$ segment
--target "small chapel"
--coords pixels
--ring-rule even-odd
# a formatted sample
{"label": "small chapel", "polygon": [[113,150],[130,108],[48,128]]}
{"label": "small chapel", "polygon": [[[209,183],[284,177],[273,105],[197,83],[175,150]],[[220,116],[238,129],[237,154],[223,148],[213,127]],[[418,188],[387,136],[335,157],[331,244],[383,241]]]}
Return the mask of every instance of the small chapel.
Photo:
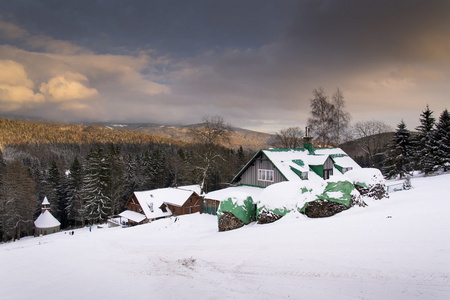
{"label": "small chapel", "polygon": [[35,225],[35,236],[45,235],[55,233],[60,231],[60,222],[51,214],[50,209],[50,204],[47,198],[48,197],[45,197],[42,203],[42,209],[41,213],[34,223]]}

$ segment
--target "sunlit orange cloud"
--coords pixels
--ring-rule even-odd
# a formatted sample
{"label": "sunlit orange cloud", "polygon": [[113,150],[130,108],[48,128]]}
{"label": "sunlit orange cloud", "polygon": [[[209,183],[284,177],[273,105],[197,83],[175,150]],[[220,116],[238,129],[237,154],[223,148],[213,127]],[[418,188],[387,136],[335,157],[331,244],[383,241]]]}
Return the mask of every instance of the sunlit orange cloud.
{"label": "sunlit orange cloud", "polygon": [[12,111],[24,106],[29,106],[44,102],[44,95],[33,92],[34,84],[28,77],[23,66],[20,64],[11,60],[0,60],[0,109],[7,111]]}
{"label": "sunlit orange cloud", "polygon": [[135,56],[127,55],[97,55],[86,49],[73,44],[67,41],[56,40],[45,35],[33,36],[26,31],[15,25],[0,21],[0,34],[9,38],[20,39],[33,48],[44,50],[44,52],[26,50],[7,45],[0,45],[0,57],[7,59],[1,61],[0,68],[0,106],[3,110],[12,111],[22,109],[34,105],[49,103],[55,103],[54,109],[59,108],[63,110],[80,110],[87,109],[95,103],[108,102],[111,93],[119,89],[123,92],[129,91],[129,94],[156,95],[163,93],[167,94],[171,92],[167,86],[153,81],[154,76],[150,74],[144,76],[141,72],[144,68],[151,69],[152,64],[162,64],[159,60],[155,60],[146,52],[139,53]]}
{"label": "sunlit orange cloud", "polygon": [[98,95],[98,91],[95,89],[86,87],[83,83],[88,81],[85,75],[74,73],[67,73],[66,75],[54,77],[49,80],[48,83],[43,83],[40,88],[40,92],[52,101],[57,102],[62,102],[66,101],[84,99],[92,97]]}

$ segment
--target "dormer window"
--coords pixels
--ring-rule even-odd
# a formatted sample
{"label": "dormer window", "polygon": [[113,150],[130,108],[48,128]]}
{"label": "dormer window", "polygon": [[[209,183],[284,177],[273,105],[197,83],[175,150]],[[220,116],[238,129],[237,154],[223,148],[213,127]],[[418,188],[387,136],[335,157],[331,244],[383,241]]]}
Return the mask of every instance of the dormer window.
{"label": "dormer window", "polygon": [[343,174],[353,169],[352,167],[348,167],[346,168],[342,168],[342,172]]}

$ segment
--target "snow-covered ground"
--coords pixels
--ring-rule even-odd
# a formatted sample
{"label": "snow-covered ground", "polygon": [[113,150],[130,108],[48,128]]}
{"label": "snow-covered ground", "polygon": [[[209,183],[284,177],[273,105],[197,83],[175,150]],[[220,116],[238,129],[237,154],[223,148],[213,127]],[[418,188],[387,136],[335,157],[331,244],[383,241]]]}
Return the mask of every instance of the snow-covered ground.
{"label": "snow-covered ground", "polygon": [[298,214],[289,214],[275,223],[263,225],[251,224],[235,231],[218,232],[216,216],[198,214],[161,220],[145,225],[129,228],[93,228],[91,233],[88,228],[76,230],[73,236],[63,232],[37,238],[26,238],[16,242],[0,244],[0,299],[276,299],[280,298],[299,299],[450,299],[450,198],[449,194],[450,174],[432,177],[412,179],[413,190],[392,193],[389,199],[370,202],[367,208],[353,208],[330,218],[310,219]]}

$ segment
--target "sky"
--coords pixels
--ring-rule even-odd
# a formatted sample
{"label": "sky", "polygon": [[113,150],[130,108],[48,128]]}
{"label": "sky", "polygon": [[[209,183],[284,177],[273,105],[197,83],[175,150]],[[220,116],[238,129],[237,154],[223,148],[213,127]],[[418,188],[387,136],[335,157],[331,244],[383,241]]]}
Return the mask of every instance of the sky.
{"label": "sky", "polygon": [[110,122],[141,122],[183,125],[201,122],[203,116],[219,115],[234,126],[271,133],[292,126],[304,127],[310,114],[310,100],[314,89],[321,87],[330,98],[338,87],[343,93],[347,111],[352,115],[352,123],[370,120],[380,120],[394,128],[402,119],[411,130],[419,124],[420,114],[428,103],[436,119],[448,105],[450,97],[450,1],[419,0],[393,1],[256,0],[178,0],[151,1],[141,0],[87,0],[69,1],[47,0],[0,0],[0,115],[33,118],[61,122],[105,121]]}

